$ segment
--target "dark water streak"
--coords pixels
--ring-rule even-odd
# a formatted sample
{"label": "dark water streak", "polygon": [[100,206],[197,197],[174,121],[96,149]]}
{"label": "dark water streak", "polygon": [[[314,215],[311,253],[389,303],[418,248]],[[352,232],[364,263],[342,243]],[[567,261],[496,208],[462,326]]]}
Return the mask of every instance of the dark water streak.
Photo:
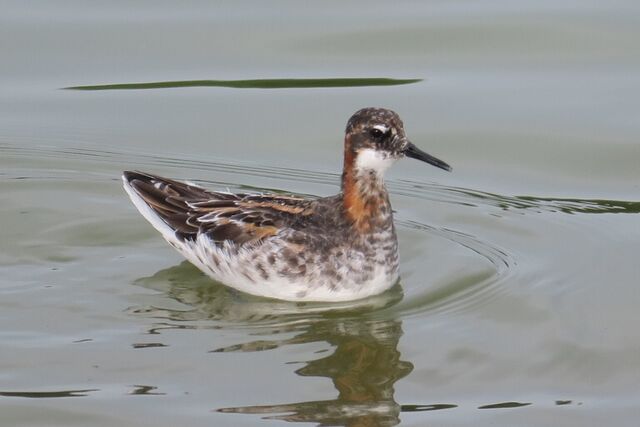
{"label": "dark water streak", "polygon": [[45,392],[27,391],[0,391],[0,396],[7,397],[36,398],[56,398],[75,397],[79,397],[88,396],[89,393],[99,391],[98,389],[84,389],[80,390],[74,390],[52,391]]}
{"label": "dark water streak", "polygon": [[102,90],[125,90],[158,89],[194,87],[220,87],[242,89],[284,89],[359,87],[406,85],[420,82],[422,79],[363,78],[301,78],[299,79],[261,79],[239,80],[196,80],[131,83],[73,86],[62,88],[69,90],[95,91]]}

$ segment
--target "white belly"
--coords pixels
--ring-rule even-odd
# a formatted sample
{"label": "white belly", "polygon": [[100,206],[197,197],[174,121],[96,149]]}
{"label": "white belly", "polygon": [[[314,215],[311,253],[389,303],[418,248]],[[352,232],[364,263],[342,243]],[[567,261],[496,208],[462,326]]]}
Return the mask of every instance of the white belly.
{"label": "white belly", "polygon": [[[321,265],[308,262],[305,275],[291,276],[279,273],[282,261],[278,260],[273,264],[268,263],[269,254],[273,253],[272,245],[278,245],[278,241],[241,249],[237,251],[229,244],[215,245],[205,236],[201,235],[196,242],[168,241],[192,263],[215,280],[244,292],[259,296],[294,301],[319,301],[334,302],[360,299],[381,293],[394,285],[398,279],[397,265],[391,266],[374,260],[367,273],[363,275],[358,269],[365,269],[364,263],[369,261],[356,258],[355,263],[361,265],[340,265],[343,260],[329,260],[337,265],[338,280],[335,275],[326,275]],[[355,257],[346,255],[345,259]]]}

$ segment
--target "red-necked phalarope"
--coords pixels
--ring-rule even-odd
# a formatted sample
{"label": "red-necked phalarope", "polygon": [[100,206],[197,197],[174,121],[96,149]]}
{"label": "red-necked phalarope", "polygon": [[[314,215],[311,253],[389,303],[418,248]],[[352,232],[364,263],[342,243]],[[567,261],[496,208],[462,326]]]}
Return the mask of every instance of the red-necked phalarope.
{"label": "red-necked phalarope", "polygon": [[194,185],[139,172],[123,172],[124,188],[139,211],[163,236],[175,248],[192,263],[214,279],[239,290],[256,295],[294,301],[342,301],[358,299],[380,293],[394,285],[398,279],[398,246],[388,194],[383,181],[384,172],[396,161],[405,156],[417,159],[450,171],[448,164],[420,150],[407,139],[401,119],[391,110],[379,108],[366,108],[358,111],[349,119],[346,129],[341,194],[317,199],[307,199],[291,196],[213,192]]}

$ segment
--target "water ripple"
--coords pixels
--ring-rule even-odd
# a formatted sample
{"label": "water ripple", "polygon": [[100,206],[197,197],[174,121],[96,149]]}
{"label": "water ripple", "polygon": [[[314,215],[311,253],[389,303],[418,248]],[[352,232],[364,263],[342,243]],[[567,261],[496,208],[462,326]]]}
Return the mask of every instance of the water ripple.
{"label": "water ripple", "polygon": [[[443,238],[476,254],[491,265],[489,269],[472,276],[455,278],[445,286],[402,298],[402,292],[397,290],[364,303],[337,305],[276,303],[262,299],[238,298],[237,294],[227,292],[225,287],[212,286],[209,279],[203,284],[183,267],[173,267],[138,281],[140,285],[160,290],[176,300],[184,302],[188,307],[183,310],[154,307],[138,307],[131,312],[170,321],[226,320],[239,325],[244,323],[277,325],[283,323],[293,325],[316,315],[321,317],[328,311],[343,316],[358,315],[375,310],[380,316],[462,310],[491,299],[501,288],[500,284],[510,275],[517,263],[512,253],[492,242],[488,242],[461,230],[435,227],[412,219],[404,219],[399,211],[397,224],[401,227]],[[48,162],[46,171],[5,167],[1,177],[8,180],[58,180],[77,181],[80,174],[83,182],[87,181],[87,162],[100,162],[118,167],[125,162],[145,166],[168,166],[186,170],[199,170],[219,174],[275,178],[288,182],[310,182],[334,187],[339,179],[339,174],[290,168],[267,166],[248,162],[209,161],[190,158],[175,158],[140,153],[87,148],[24,147],[3,143],[0,147],[0,155],[36,159],[58,159],[83,163],[81,167],[66,167],[56,169]],[[487,207],[533,214],[543,212],[569,214],[640,213],[640,202],[591,199],[582,199],[500,195],[476,190],[408,180],[391,180],[387,183],[394,194],[413,199],[420,199],[456,205],[461,208]],[[287,191],[243,186],[235,180],[227,185],[256,191]],[[89,180],[106,175],[110,181],[118,178],[104,171],[99,175],[89,176]],[[181,278],[190,278],[191,283],[187,285]],[[217,181],[199,181],[205,183],[222,184]],[[184,285],[175,286],[176,280]]]}
{"label": "water ripple", "polygon": [[[67,160],[75,158],[115,164],[134,163],[143,166],[166,166],[189,170],[206,171],[257,177],[276,178],[286,181],[307,182],[335,187],[340,177],[339,173],[284,167],[268,166],[240,160],[228,161],[202,160],[186,157],[177,158],[130,151],[117,151],[79,147],[56,148],[50,147],[23,147],[8,143],[0,143],[0,153],[24,157],[58,158]],[[471,207],[495,207],[505,211],[514,210],[528,211],[534,213],[547,212],[573,214],[640,213],[640,201],[622,200],[563,198],[523,195],[503,195],[479,190],[404,179],[398,180],[389,179],[387,184],[392,193],[403,196]],[[260,190],[286,192],[286,190],[240,186]],[[28,179],[28,176],[10,176],[9,179]],[[218,183],[220,181],[198,180],[203,183]],[[47,179],[56,178],[48,175]]]}
{"label": "water ripple", "polygon": [[465,310],[489,300],[501,290],[501,286],[517,264],[516,259],[504,249],[466,233],[446,228],[438,228],[413,220],[396,220],[398,224],[416,231],[424,232],[444,238],[473,252],[490,264],[491,268],[484,272],[462,277],[454,276],[450,283],[438,289],[428,289],[418,294],[404,300],[395,309],[406,315],[413,315],[428,312],[432,314]]}

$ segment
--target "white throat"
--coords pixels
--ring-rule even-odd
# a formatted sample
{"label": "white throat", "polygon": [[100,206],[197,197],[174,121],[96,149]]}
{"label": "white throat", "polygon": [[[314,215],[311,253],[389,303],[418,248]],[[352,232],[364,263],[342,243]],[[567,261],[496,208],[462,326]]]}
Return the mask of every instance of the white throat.
{"label": "white throat", "polygon": [[378,150],[370,149],[363,149],[358,152],[355,165],[355,170],[366,172],[373,171],[381,177],[387,169],[397,161],[390,153]]}

